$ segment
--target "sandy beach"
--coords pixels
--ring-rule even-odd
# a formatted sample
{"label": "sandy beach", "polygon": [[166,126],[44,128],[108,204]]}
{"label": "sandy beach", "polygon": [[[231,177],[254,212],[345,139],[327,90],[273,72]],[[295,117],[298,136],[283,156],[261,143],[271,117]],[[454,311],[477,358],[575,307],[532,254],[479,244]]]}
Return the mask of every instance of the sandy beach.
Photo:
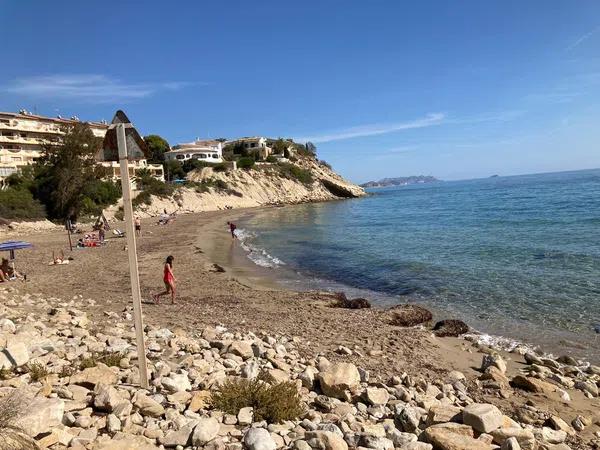
{"label": "sandy beach", "polygon": [[[389,314],[381,308],[349,310],[331,307],[331,298],[315,292],[290,292],[279,288],[267,270],[252,265],[237,242],[231,239],[225,222],[256,213],[255,209],[180,215],[170,226],[157,226],[154,219],[144,219],[138,249],[145,322],[150,324],[189,331],[200,330],[207,326],[222,325],[233,331],[291,335],[302,338],[299,350],[309,356],[321,354],[333,361],[353,362],[369,370],[373,376],[383,380],[401,373],[428,379],[443,379],[450,371],[457,370],[465,374],[471,393],[482,401],[494,403],[506,412],[513,412],[529,402],[570,422],[578,414],[593,417],[600,408],[599,398],[587,398],[580,390],[569,390],[570,402],[563,401],[559,393],[533,394],[517,390],[506,396],[480,388],[478,380],[483,349],[461,338],[436,338],[430,330],[389,325]],[[85,312],[96,320],[101,321],[106,311],[120,312],[130,304],[130,290],[125,239],[110,237],[106,246],[99,248],[75,249],[70,253],[65,231],[54,231],[19,237],[34,243],[34,249],[18,252],[17,268],[27,273],[27,282],[9,283],[20,292],[70,299],[75,296],[95,299],[97,304]],[[162,290],[162,264],[169,253],[175,257],[174,269],[178,291],[177,304],[171,305],[166,296],[158,306],[150,301],[151,294]],[[508,377],[515,376],[525,365],[521,355],[503,353],[508,363]],[[62,251],[74,258],[68,265],[48,266],[53,251]],[[593,425],[586,428],[580,437],[592,436],[600,427]],[[336,351],[340,345],[353,350],[353,355],[340,355]],[[118,222],[112,228],[124,228]],[[214,264],[224,268],[223,273]]]}

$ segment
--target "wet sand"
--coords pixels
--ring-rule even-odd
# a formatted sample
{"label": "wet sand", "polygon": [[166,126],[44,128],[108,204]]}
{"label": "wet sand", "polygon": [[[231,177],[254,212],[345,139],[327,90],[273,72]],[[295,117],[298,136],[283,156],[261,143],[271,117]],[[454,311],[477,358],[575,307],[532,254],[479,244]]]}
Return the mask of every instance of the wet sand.
{"label": "wet sand", "polygon": [[[533,400],[537,406],[570,420],[578,414],[592,416],[600,407],[600,399],[586,399],[580,391],[570,391],[572,402],[565,404],[557,393],[543,396],[517,391],[507,399],[477,391],[476,380],[482,356],[475,345],[462,339],[434,337],[428,330],[390,326],[388,314],[383,309],[344,310],[330,307],[331,300],[315,292],[294,292],[281,290],[269,269],[258,268],[249,261],[239,243],[231,239],[225,222],[258,211],[254,209],[212,212],[180,216],[169,226],[157,226],[154,219],[143,220],[143,234],[137,244],[145,321],[154,325],[200,331],[206,326],[222,325],[230,329],[301,337],[299,347],[306,355],[325,354],[330,360],[350,361],[369,370],[372,376],[385,380],[393,375],[405,372],[417,377],[443,380],[449,371],[458,370],[465,374],[476,397],[483,401],[489,401],[508,411]],[[121,311],[131,304],[129,277],[125,239],[109,237],[106,247],[69,250],[66,233],[56,231],[20,237],[33,243],[35,248],[18,252],[17,267],[28,274],[28,282],[10,282],[21,293],[39,293],[68,300],[77,295],[95,299],[98,304],[86,312],[101,322],[105,311]],[[178,292],[177,303],[172,305],[166,296],[159,306],[150,302],[151,294],[163,290],[162,271],[164,260],[169,253],[175,257],[174,267]],[[48,266],[52,252],[61,250],[75,258],[67,266]],[[504,354],[509,363],[508,376],[515,375],[523,364],[522,356],[515,354]],[[341,344],[356,352],[350,356],[338,355],[335,351]],[[586,434],[599,430],[596,425],[586,428]],[[223,267],[225,272],[215,271],[214,263]]]}

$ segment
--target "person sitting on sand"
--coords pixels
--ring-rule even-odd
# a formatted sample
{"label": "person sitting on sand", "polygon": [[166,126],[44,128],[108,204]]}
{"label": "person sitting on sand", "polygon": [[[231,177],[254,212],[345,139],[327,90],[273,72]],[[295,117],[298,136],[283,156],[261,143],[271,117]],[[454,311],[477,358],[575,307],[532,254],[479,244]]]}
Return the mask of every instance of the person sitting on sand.
{"label": "person sitting on sand", "polygon": [[236,238],[235,231],[237,227],[233,222],[229,222],[228,220],[227,224],[229,227],[232,238],[234,239]]}
{"label": "person sitting on sand", "polygon": [[8,282],[9,280],[8,275],[5,274],[1,268],[0,271],[0,282]]}
{"label": "person sitting on sand", "polygon": [[23,275],[18,272],[12,267],[10,266],[9,261],[8,259],[4,258],[2,258],[2,262],[0,266],[0,271],[2,271],[5,277],[9,280],[10,280],[23,277]]}
{"label": "person sitting on sand", "polygon": [[175,284],[176,280],[173,273],[173,265],[174,257],[171,255],[169,255],[166,260],[164,267],[163,281],[166,289],[163,292],[153,295],[153,298],[156,304],[159,304],[160,297],[164,295],[171,294],[171,300],[172,304],[175,304],[175,299],[176,291]]}

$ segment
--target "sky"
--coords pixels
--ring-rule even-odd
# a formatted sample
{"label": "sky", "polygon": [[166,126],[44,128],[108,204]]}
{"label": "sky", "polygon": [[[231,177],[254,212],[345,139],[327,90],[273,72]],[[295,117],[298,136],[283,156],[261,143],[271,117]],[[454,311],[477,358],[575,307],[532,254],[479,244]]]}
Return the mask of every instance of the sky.
{"label": "sky", "polygon": [[315,142],[319,156],[347,178],[358,183],[393,176],[432,175],[446,180],[582,169],[600,167],[600,4],[597,0],[463,1],[355,1],[347,0],[180,2],[148,1],[63,1],[0,0],[3,64],[0,73],[0,111],[28,110],[43,115],[79,116],[82,120],[111,120],[117,108],[125,111],[142,135],[160,134],[172,145],[200,138],[229,138],[257,135]]}

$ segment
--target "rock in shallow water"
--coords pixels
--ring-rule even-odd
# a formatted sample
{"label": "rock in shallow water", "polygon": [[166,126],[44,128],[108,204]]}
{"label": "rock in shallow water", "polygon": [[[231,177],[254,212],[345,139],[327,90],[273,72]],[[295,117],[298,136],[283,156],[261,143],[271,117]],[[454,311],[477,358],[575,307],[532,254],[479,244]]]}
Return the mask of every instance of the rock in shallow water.
{"label": "rock in shallow water", "polygon": [[441,337],[457,337],[468,332],[469,328],[467,324],[459,320],[451,319],[449,320],[443,320],[436,323],[433,329],[436,336]]}
{"label": "rock in shallow water", "polygon": [[392,317],[390,321],[391,325],[406,327],[414,326],[431,321],[433,316],[430,311],[420,306],[411,304],[397,305],[390,309],[391,315]]}

